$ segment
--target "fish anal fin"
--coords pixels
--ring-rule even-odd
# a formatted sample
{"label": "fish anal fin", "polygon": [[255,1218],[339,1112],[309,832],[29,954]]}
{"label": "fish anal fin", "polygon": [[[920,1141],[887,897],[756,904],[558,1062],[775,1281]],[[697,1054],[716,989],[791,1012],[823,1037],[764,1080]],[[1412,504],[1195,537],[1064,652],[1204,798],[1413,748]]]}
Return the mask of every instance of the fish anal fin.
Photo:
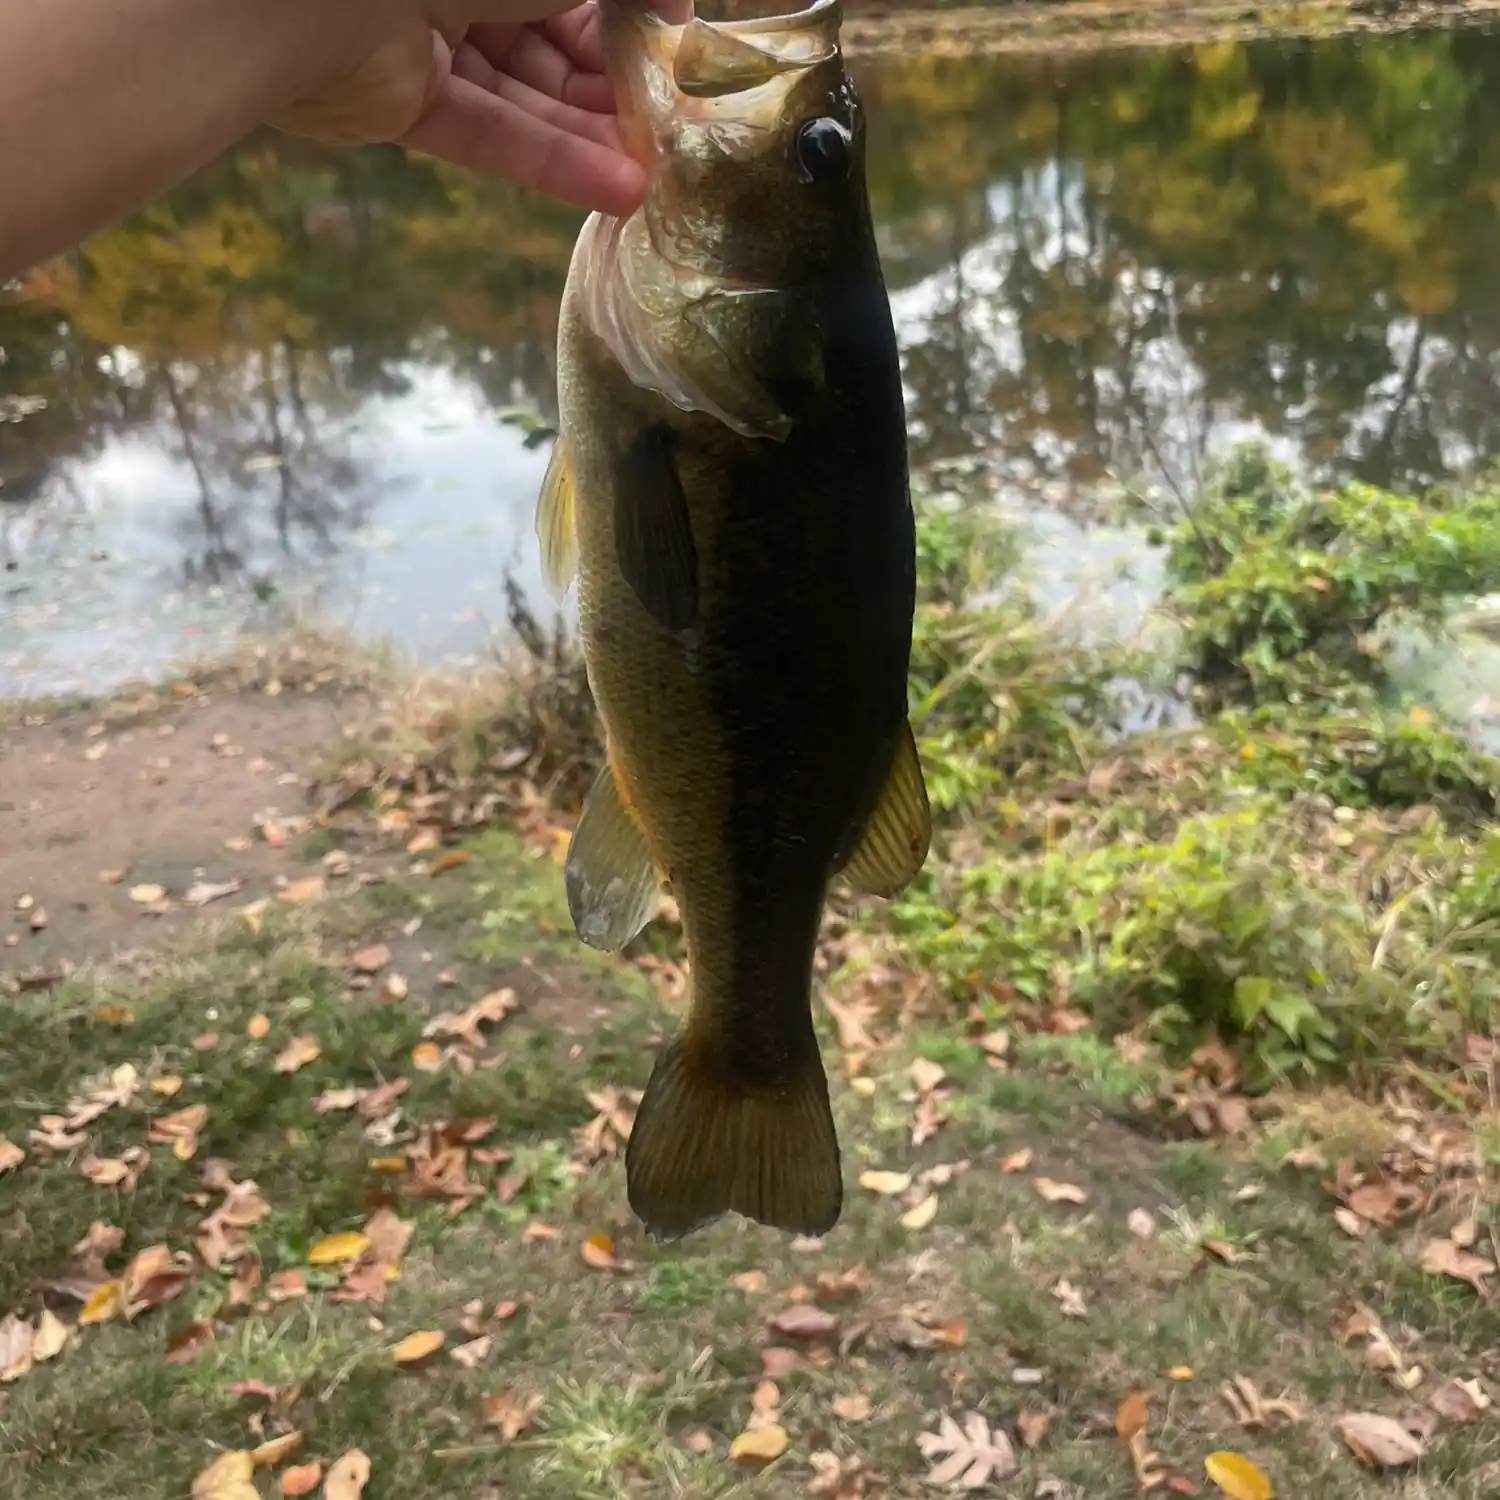
{"label": "fish anal fin", "polygon": [[548,589],[556,599],[564,594],[576,571],[576,543],[574,521],[574,483],[571,465],[563,438],[556,440],[542,483],[536,514],[536,532],[540,546],[543,574]]}
{"label": "fish anal fin", "polygon": [[587,795],[564,863],[564,883],[574,927],[584,943],[606,952],[619,952],[641,931],[654,914],[658,890],[657,872],[642,832],[621,797],[611,768],[606,764]]}
{"label": "fish anal fin", "polygon": [[689,1028],[668,1044],[657,1061],[635,1119],[626,1152],[627,1190],[631,1207],[653,1238],[676,1240],[732,1211],[769,1227],[814,1236],[826,1233],[838,1221],[843,1204],[839,1148],[821,1058],[811,1039],[775,1084],[748,1086],[735,1080],[732,1069]]}
{"label": "fish anal fin", "polygon": [[887,898],[899,893],[916,877],[926,859],[931,840],[931,812],[920,761],[910,723],[905,724],[898,738],[889,771],[875,808],[863,830],[858,845],[840,873],[854,890]]}
{"label": "fish anal fin", "polygon": [[692,627],[698,617],[698,558],[688,505],[674,457],[670,430],[657,423],[638,432],[623,452],[617,470],[614,523],[616,559],[622,575],[651,616],[668,630],[679,631]]}

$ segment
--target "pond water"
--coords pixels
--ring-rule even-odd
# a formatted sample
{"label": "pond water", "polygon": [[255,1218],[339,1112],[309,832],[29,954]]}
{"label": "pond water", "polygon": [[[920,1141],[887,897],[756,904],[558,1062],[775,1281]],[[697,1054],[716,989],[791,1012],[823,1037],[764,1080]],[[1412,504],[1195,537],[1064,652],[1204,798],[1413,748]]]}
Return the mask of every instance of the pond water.
{"label": "pond water", "polygon": [[[1124,481],[1190,489],[1208,453],[1256,434],[1319,477],[1355,476],[1404,488],[1463,474],[1500,449],[1500,36],[1475,31],[1118,53],[1089,58],[873,59],[857,66],[870,114],[870,182],[904,359],[915,466],[953,464],[1033,527],[1030,571],[1050,604],[1097,583],[1113,626],[1131,625],[1152,595],[1154,560],[1135,532],[1089,523],[1089,497]],[[206,655],[239,630],[295,607],[430,664],[481,654],[503,618],[506,569],[544,606],[531,525],[547,451],[502,417],[511,408],[554,416],[553,345],[558,295],[580,214],[389,148],[331,156],[280,139],[255,139],[137,218],[34,274],[0,310],[0,696],[99,690],[190,654]],[[1461,712],[1500,685],[1500,652],[1417,659]]]}

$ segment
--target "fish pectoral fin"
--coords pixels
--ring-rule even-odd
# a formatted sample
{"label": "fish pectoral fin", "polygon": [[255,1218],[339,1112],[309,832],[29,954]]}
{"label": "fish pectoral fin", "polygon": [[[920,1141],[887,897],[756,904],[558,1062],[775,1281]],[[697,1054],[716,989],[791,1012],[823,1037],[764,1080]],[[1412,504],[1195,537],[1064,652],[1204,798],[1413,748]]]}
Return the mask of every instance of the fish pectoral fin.
{"label": "fish pectoral fin", "polygon": [[550,592],[558,599],[564,594],[576,570],[576,542],[574,524],[574,483],[570,460],[563,439],[558,437],[542,482],[536,514],[536,531],[540,547],[544,579]]}
{"label": "fish pectoral fin", "polygon": [[668,629],[679,632],[692,626],[698,617],[698,558],[688,505],[675,459],[671,432],[658,423],[639,432],[620,455],[615,488],[614,525],[616,559],[622,575],[651,616]]}
{"label": "fish pectoral fin", "polygon": [[903,726],[879,800],[862,833],[859,844],[840,872],[847,883],[858,892],[886,897],[894,896],[915,878],[926,859],[931,840],[931,811],[914,736],[909,722]]}
{"label": "fish pectoral fin", "polygon": [[587,796],[564,863],[564,881],[570,912],[578,935],[588,945],[607,952],[619,952],[640,932],[654,913],[658,884],[655,866],[641,830],[620,797],[611,768],[605,765]]}
{"label": "fish pectoral fin", "polygon": [[654,1068],[626,1146],[627,1195],[632,1208],[653,1238],[676,1240],[732,1210],[768,1227],[815,1236],[826,1233],[837,1222],[843,1205],[839,1148],[821,1058],[811,1035],[784,1077],[772,1087],[751,1088],[738,1084],[724,1064],[688,1030],[668,1044]]}

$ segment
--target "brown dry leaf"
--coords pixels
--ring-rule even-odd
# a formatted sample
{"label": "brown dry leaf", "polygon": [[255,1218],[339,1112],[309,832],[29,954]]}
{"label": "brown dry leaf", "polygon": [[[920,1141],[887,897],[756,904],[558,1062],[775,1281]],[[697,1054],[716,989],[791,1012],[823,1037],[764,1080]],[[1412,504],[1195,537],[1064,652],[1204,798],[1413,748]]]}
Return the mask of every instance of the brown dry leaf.
{"label": "brown dry leaf", "polygon": [[152,1092],[161,1097],[167,1098],[175,1096],[181,1089],[183,1080],[179,1075],[169,1074],[163,1074],[150,1080],[148,1086]]}
{"label": "brown dry leaf", "polygon": [[129,1164],[122,1159],[97,1157],[89,1153],[80,1164],[80,1173],[91,1183],[97,1186],[110,1187],[125,1183],[132,1188],[136,1181]]}
{"label": "brown dry leaf", "polygon": [[778,1346],[766,1346],[761,1351],[762,1374],[769,1379],[784,1379],[803,1364],[802,1356],[795,1350]]}
{"label": "brown dry leaf", "polygon": [[1448,1276],[1468,1283],[1482,1296],[1486,1294],[1485,1280],[1495,1274],[1495,1267],[1487,1260],[1462,1249],[1448,1239],[1434,1239],[1429,1242],[1422,1253],[1421,1266],[1425,1272]]}
{"label": "brown dry leaf", "polygon": [[237,877],[221,882],[197,881],[184,894],[182,898],[184,904],[193,907],[202,907],[236,893],[242,889],[243,881]]}
{"label": "brown dry leaf", "polygon": [[948,1413],[941,1416],[938,1433],[923,1433],[918,1436],[918,1446],[927,1460],[940,1459],[926,1476],[926,1482],[933,1485],[975,1490],[982,1488],[993,1479],[1004,1479],[1015,1473],[1019,1466],[1013,1446],[1002,1429],[992,1431],[980,1413],[968,1412],[962,1427]]}
{"label": "brown dry leaf", "polygon": [[133,903],[144,906],[149,906],[158,904],[165,898],[166,894],[165,888],[159,884],[149,883],[143,883],[131,887],[128,893],[129,898]]}
{"label": "brown dry leaf", "polygon": [[292,1038],[275,1058],[274,1068],[277,1073],[287,1074],[295,1072],[320,1057],[322,1048],[314,1036],[304,1034]]}
{"label": "brown dry leaf", "polygon": [[343,1454],[329,1469],[324,1485],[324,1500],[360,1500],[371,1473],[370,1461],[362,1449],[354,1448]]}
{"label": "brown dry leaf", "polygon": [[390,964],[392,957],[391,949],[384,943],[379,943],[358,950],[350,957],[349,966],[358,972],[369,974],[375,974]]}
{"label": "brown dry leaf", "polygon": [[1018,1433],[1024,1446],[1029,1449],[1034,1449],[1044,1440],[1050,1428],[1051,1416],[1048,1412],[1027,1408],[1021,1410],[1017,1415],[1016,1422]]}
{"label": "brown dry leaf", "polygon": [[1266,1399],[1262,1397],[1253,1383],[1245,1376],[1237,1374],[1221,1385],[1221,1394],[1239,1424],[1248,1428],[1270,1428],[1278,1418],[1292,1425],[1304,1420],[1305,1413],[1297,1403],[1285,1397]]}
{"label": "brown dry leaf", "polygon": [[22,1164],[25,1160],[26,1156],[24,1149],[16,1145],[7,1138],[0,1135],[0,1176],[10,1171]]}
{"label": "brown dry leaf", "polygon": [[462,1012],[447,1012],[432,1019],[423,1029],[424,1037],[446,1037],[458,1039],[476,1051],[485,1048],[485,1038],[479,1028],[484,1023],[497,1024],[517,1009],[518,1001],[513,989],[503,988],[485,995]]}
{"label": "brown dry leaf", "polygon": [[1032,1179],[1032,1184],[1036,1193],[1049,1203],[1068,1203],[1080,1205],[1087,1202],[1088,1196],[1087,1191],[1077,1185],[1056,1181],[1044,1176],[1039,1176]]}
{"label": "brown dry leaf", "polygon": [[247,1025],[247,1036],[253,1040],[262,1040],[268,1035],[271,1028],[270,1018],[263,1013],[258,1013],[251,1018]]}
{"label": "brown dry leaf", "polygon": [[0,1320],[0,1383],[14,1382],[28,1373],[33,1368],[35,1332],[29,1323],[13,1313]]}
{"label": "brown dry leaf", "polygon": [[875,1170],[868,1170],[860,1174],[859,1181],[860,1186],[871,1192],[886,1196],[894,1196],[903,1193],[911,1186],[913,1176],[908,1172],[898,1172]]}
{"label": "brown dry leaf", "polygon": [[429,876],[434,877],[467,863],[473,858],[472,854],[468,851],[460,849],[449,849],[437,856],[428,867]]}
{"label": "brown dry leaf", "polygon": [[1343,1232],[1352,1238],[1362,1238],[1370,1232],[1371,1225],[1367,1220],[1362,1219],[1351,1210],[1343,1206],[1337,1206],[1333,1212],[1335,1221]]}
{"label": "brown dry leaf", "polygon": [[1134,1236],[1143,1239],[1150,1239],[1156,1234],[1157,1226],[1155,1218],[1149,1210],[1138,1206],[1127,1217],[1127,1227]]}
{"label": "brown dry leaf", "polygon": [[749,1467],[758,1468],[767,1465],[783,1455],[789,1446],[789,1436],[783,1427],[772,1421],[748,1429],[735,1438],[729,1448],[730,1461]]}
{"label": "brown dry leaf", "polygon": [[831,1404],[831,1409],[834,1415],[845,1421],[858,1423],[868,1419],[873,1409],[870,1397],[863,1393],[855,1393],[834,1400]]}
{"label": "brown dry leaf", "polygon": [[301,1271],[295,1268],[286,1268],[273,1274],[266,1285],[266,1295],[273,1304],[299,1298],[307,1295],[307,1282]]}
{"label": "brown dry leaf", "polygon": [[431,1072],[440,1068],[442,1063],[441,1049],[431,1040],[418,1042],[413,1049],[411,1056],[412,1065],[420,1071]]}
{"label": "brown dry leaf", "polygon": [[324,894],[325,884],[323,876],[310,876],[285,883],[277,892],[277,900],[290,904],[304,904],[317,900]]}
{"label": "brown dry leaf", "polygon": [[370,1240],[363,1232],[351,1231],[328,1236],[314,1244],[308,1251],[308,1264],[314,1266],[331,1265],[358,1259],[370,1247]]}
{"label": "brown dry leaf", "polygon": [[1002,1172],[1008,1174],[1013,1174],[1028,1171],[1035,1155],[1030,1147],[1023,1147],[1002,1157],[999,1164]]}
{"label": "brown dry leaf", "polygon": [[254,1467],[274,1467],[282,1464],[301,1448],[305,1435],[299,1430],[294,1430],[262,1443],[249,1454]]}
{"label": "brown dry leaf", "polygon": [[322,1463],[315,1460],[303,1465],[291,1467],[285,1470],[280,1477],[279,1485],[282,1496],[295,1497],[310,1495],[317,1487],[323,1475]]}
{"label": "brown dry leaf", "polygon": [[197,1134],[207,1122],[208,1108],[203,1104],[197,1104],[153,1120],[148,1129],[148,1140],[156,1144],[169,1144],[176,1158],[185,1161],[191,1159],[197,1149]]}
{"label": "brown dry leaf", "polygon": [[542,1394],[534,1393],[518,1398],[514,1388],[507,1386],[499,1392],[484,1396],[482,1404],[483,1425],[499,1429],[503,1441],[513,1441],[524,1431],[543,1402]]}
{"label": "brown dry leaf", "polygon": [[1057,1300],[1062,1316],[1080,1319],[1088,1317],[1088,1309],[1082,1290],[1066,1279],[1060,1279],[1051,1289],[1051,1295]]}
{"label": "brown dry leaf", "polygon": [[734,1279],[734,1284],[739,1290],[752,1295],[762,1295],[769,1289],[769,1279],[762,1270],[751,1270],[738,1274]]}
{"label": "brown dry leaf", "polygon": [[1149,1416],[1149,1395],[1141,1390],[1131,1390],[1118,1404],[1115,1421],[1117,1435],[1127,1443],[1134,1435],[1145,1430]]}
{"label": "brown dry leaf", "polygon": [[1457,1423],[1465,1423],[1474,1420],[1491,1404],[1477,1381],[1449,1380],[1428,1395],[1427,1403],[1437,1414],[1446,1420]]}
{"label": "brown dry leaf", "polygon": [[142,1312],[156,1307],[180,1294],[194,1277],[196,1269],[190,1256],[173,1253],[166,1244],[158,1244],[142,1250],[127,1265],[120,1279],[121,1310],[126,1321],[131,1321]]}
{"label": "brown dry leaf", "polygon": [[198,1356],[213,1341],[214,1329],[212,1324],[202,1321],[195,1321],[187,1325],[168,1340],[164,1353],[165,1362],[172,1364],[186,1364]]}
{"label": "brown dry leaf", "polygon": [[473,1369],[487,1357],[493,1342],[492,1335],[482,1335],[450,1350],[450,1356],[464,1368]]}
{"label": "brown dry leaf", "polygon": [[812,1339],[829,1336],[838,1330],[839,1321],[836,1316],[814,1305],[803,1303],[786,1308],[769,1319],[769,1325],[778,1332],[793,1338]]}
{"label": "brown dry leaf", "polygon": [[49,1309],[43,1309],[38,1321],[31,1352],[34,1362],[43,1363],[56,1357],[66,1346],[70,1337],[69,1328]]}
{"label": "brown dry leaf", "polygon": [[86,1298],[78,1320],[80,1326],[87,1326],[112,1320],[120,1314],[122,1308],[120,1280],[108,1280],[97,1287]]}
{"label": "brown dry leaf", "polygon": [[1353,1413],[1339,1418],[1335,1426],[1358,1461],[1367,1467],[1378,1471],[1415,1462],[1425,1453],[1424,1444],[1393,1418],[1372,1413]]}
{"label": "brown dry leaf", "polygon": [[225,1452],[194,1479],[191,1489],[192,1500],[261,1500],[253,1479],[253,1465],[249,1451]]}
{"label": "brown dry leaf", "polygon": [[351,1109],[361,1102],[362,1090],[352,1087],[326,1089],[312,1102],[315,1113],[322,1114]]}

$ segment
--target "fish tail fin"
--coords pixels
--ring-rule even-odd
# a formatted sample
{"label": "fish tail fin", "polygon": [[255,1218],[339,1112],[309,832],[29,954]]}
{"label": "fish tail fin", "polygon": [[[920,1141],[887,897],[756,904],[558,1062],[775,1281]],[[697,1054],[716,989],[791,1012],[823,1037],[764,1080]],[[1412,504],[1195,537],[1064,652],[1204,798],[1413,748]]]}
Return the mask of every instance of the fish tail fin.
{"label": "fish tail fin", "polygon": [[814,1041],[798,1049],[783,1075],[772,1082],[748,1084],[688,1026],[659,1056],[637,1114],[625,1153],[629,1204],[653,1238],[676,1240],[732,1210],[769,1227],[810,1235],[824,1234],[837,1222],[843,1204],[840,1154],[821,1057]]}

